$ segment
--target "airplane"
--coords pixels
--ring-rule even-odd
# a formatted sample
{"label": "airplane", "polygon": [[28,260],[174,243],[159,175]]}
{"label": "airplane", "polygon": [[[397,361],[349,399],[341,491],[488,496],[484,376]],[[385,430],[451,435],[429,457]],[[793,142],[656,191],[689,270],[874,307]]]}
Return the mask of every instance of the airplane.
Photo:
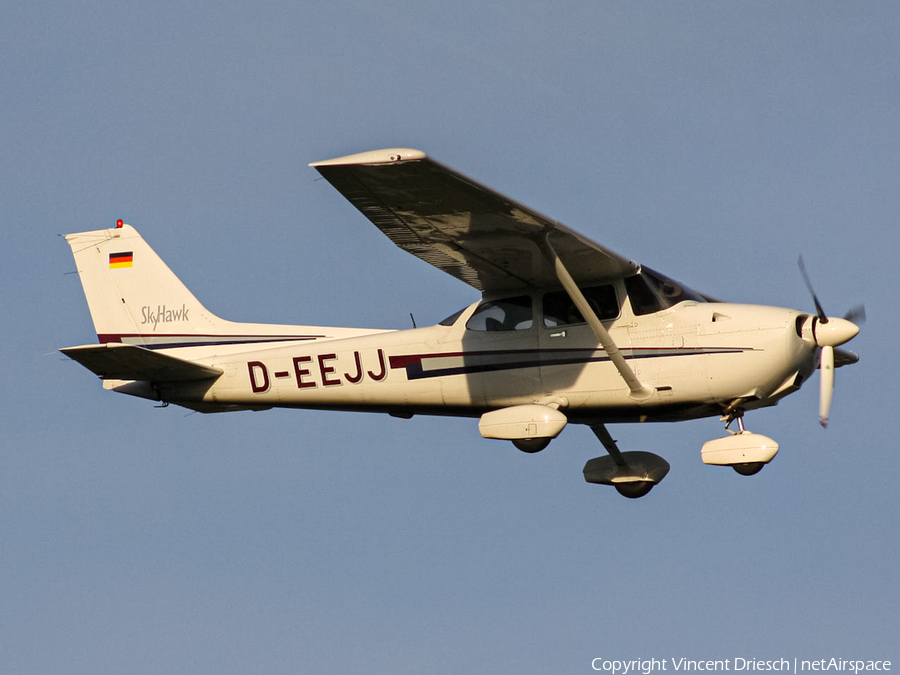
{"label": "airplane", "polygon": [[776,404],[797,390],[820,369],[820,424],[827,425],[836,368],[857,362],[859,356],[839,347],[858,335],[861,307],[841,318],[826,315],[800,262],[817,312],[719,301],[620,255],[536,211],[485,186],[414,149],[392,147],[309,164],[397,246],[480,291],[482,297],[434,326],[395,330],[245,323],[224,320],[205,308],[134,229],[120,220],[115,227],[67,235],[99,342],[59,350],[100,377],[105,389],[206,413],[279,407],[386,413],[393,416],[442,415],[476,419],[483,438],[506,440],[527,454],[541,451],[571,423],[589,426],[607,453],[587,461],[582,474],[587,482],[612,486],[625,498],[643,497],[669,473],[669,462],[652,452],[621,451],[606,425],[639,422],[670,422],[718,416],[727,434],[702,445],[701,461],[752,476],[777,455],[778,442],[744,428],[744,413]]}

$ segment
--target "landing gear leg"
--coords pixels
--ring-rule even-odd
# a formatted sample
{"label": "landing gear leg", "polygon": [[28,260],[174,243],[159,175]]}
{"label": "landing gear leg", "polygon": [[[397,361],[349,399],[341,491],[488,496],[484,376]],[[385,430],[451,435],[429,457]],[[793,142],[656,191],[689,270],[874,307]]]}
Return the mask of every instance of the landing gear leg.
{"label": "landing gear leg", "polygon": [[[748,476],[754,475],[760,471],[764,467],[764,462],[743,462],[730,465],[739,475]],[[740,410],[733,418],[726,423],[726,430],[735,435],[744,434],[746,431],[743,420],[743,410]],[[730,425],[736,419],[738,426],[738,431],[734,432],[730,430]]]}
{"label": "landing gear leg", "polygon": [[622,453],[602,422],[590,426],[592,430],[608,452],[608,456],[595,458],[588,461],[583,470],[586,482],[611,485],[623,496],[634,499],[644,496],[659,482],[664,478],[669,469],[669,464],[662,458],[652,453],[631,451]]}
{"label": "landing gear leg", "polygon": [[618,449],[617,442],[608,431],[604,424],[598,423],[590,427],[593,432],[603,445],[617,466],[623,467],[627,465],[622,456],[622,452]]}
{"label": "landing gear leg", "polygon": [[[743,410],[738,407],[726,412],[722,420],[726,422],[726,430],[731,435],[705,443],[701,451],[703,462],[710,465],[731,466],[739,475],[750,476],[759,472],[778,453],[778,444],[766,436],[750,432],[745,429],[743,421]],[[734,431],[729,427],[736,419],[738,430]]]}

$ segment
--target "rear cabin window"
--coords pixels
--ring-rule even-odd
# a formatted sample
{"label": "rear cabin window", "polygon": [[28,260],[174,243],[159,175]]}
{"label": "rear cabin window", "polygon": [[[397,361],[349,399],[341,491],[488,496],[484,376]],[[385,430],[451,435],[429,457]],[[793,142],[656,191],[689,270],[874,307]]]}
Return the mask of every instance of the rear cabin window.
{"label": "rear cabin window", "polygon": [[[585,319],[575,305],[566,291],[561,290],[544,294],[542,301],[543,311],[543,324],[547,327],[554,327],[585,323]],[[608,284],[599,286],[583,289],[582,293],[597,316],[602,320],[610,320],[619,317],[619,307],[614,285]]]}
{"label": "rear cabin window", "polygon": [[530,296],[520,296],[501,300],[485,302],[480,305],[469,319],[466,325],[467,330],[483,332],[515,331],[530,329],[533,325],[533,318],[532,301]]}

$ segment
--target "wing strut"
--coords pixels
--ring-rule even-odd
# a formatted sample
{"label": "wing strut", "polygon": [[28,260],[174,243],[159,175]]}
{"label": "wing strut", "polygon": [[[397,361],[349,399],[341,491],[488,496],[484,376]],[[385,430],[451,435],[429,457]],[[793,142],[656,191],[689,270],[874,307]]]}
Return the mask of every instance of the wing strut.
{"label": "wing strut", "polygon": [[541,241],[543,249],[549,261],[553,263],[556,274],[560,282],[594,333],[603,348],[629,388],[631,398],[638,401],[648,400],[656,390],[642,384],[628,364],[608,332],[584,296],[576,283],[550,243],[546,235]]}

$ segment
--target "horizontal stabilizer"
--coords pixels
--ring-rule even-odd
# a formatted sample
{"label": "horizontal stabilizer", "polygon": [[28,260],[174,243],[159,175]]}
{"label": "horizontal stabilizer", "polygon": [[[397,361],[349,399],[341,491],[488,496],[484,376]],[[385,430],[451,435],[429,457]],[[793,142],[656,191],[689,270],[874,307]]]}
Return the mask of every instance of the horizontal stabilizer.
{"label": "horizontal stabilizer", "polygon": [[136,380],[157,383],[187,382],[215,378],[222,374],[223,370],[167,355],[138,346],[115,343],[67,347],[60,351],[104,379]]}

